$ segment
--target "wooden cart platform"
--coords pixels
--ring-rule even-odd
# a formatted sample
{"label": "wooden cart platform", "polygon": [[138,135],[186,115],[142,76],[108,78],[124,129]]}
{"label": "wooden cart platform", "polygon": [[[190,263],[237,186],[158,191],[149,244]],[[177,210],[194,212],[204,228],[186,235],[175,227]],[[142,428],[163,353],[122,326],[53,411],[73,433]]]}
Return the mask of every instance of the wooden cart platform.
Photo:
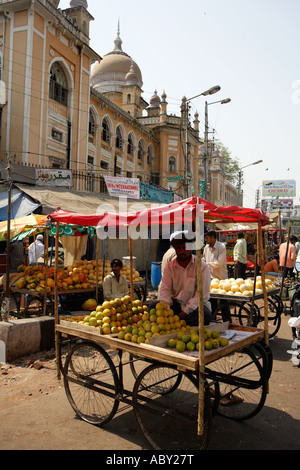
{"label": "wooden cart platform", "polygon": [[[61,319],[60,324],[56,325],[56,331],[64,335],[79,338],[97,343],[101,343],[105,344],[114,350],[121,350],[138,357],[161,362],[177,366],[181,370],[197,371],[199,368],[199,358],[198,351],[187,351],[180,353],[172,349],[143,343],[139,344],[119,339],[116,335],[105,335],[101,334],[99,329],[67,320]],[[205,351],[205,365],[210,363],[235,351],[243,348],[260,341],[264,339],[264,330],[230,324],[229,329],[235,331],[235,336],[229,341],[229,345],[215,350]],[[167,337],[169,335],[163,335],[161,338]]]}

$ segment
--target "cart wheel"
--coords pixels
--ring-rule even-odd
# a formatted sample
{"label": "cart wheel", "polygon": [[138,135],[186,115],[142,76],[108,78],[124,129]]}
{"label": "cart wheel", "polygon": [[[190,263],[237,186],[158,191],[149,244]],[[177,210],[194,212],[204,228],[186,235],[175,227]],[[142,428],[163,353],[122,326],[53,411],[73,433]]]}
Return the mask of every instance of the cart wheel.
{"label": "cart wheel", "polygon": [[102,347],[96,344],[83,342],[76,345],[68,354],[64,367],[64,384],[67,397],[73,409],[80,418],[89,423],[97,425],[103,425],[112,419],[118,409],[119,401],[117,397],[119,390],[119,383],[116,369],[111,359]]}
{"label": "cart wheel", "polygon": [[258,316],[259,312],[258,307],[254,304],[255,305],[248,304],[247,306],[243,304],[240,307],[238,315],[239,319],[239,324],[242,326],[256,326],[258,321]]}
{"label": "cart wheel", "polygon": [[264,371],[266,371],[266,379],[268,380],[270,377],[272,372],[273,364],[273,357],[272,352],[269,346],[264,343],[254,343],[254,344],[250,346],[251,351],[255,353],[257,360],[258,358]]}
{"label": "cart wheel", "polygon": [[202,436],[198,436],[197,431],[198,403],[198,379],[188,372],[179,372],[175,366],[160,364],[152,364],[142,371],[135,383],[133,391],[133,406],[139,427],[152,447],[157,450],[161,449],[176,450],[183,448],[187,450],[206,449],[210,425],[211,409],[208,389],[205,394],[205,406],[204,427]]}
{"label": "cart wheel", "polygon": [[[268,297],[268,322],[269,338],[273,338],[277,333],[279,330],[281,326],[281,312],[279,304],[272,299]],[[264,323],[264,317],[265,316],[260,313],[259,322],[260,323]],[[262,313],[262,308],[261,311]]]}
{"label": "cart wheel", "polygon": [[[153,364],[153,362],[134,356],[130,354],[129,359],[129,363],[131,371],[135,379],[137,379],[137,378],[142,371],[149,365],[149,362]],[[179,384],[181,379],[181,374],[177,374],[173,381],[169,381],[167,387],[167,384],[164,384],[164,387],[160,389],[160,393],[163,394],[169,393],[175,390]]]}
{"label": "cart wheel", "polygon": [[240,351],[236,351],[209,364],[208,374],[210,369],[213,375],[219,382],[220,396],[218,413],[223,416],[236,420],[245,420],[254,417],[262,408],[265,402],[267,391],[267,383],[269,370],[267,367],[266,357],[263,357],[263,350],[261,349],[254,352],[247,348]]}

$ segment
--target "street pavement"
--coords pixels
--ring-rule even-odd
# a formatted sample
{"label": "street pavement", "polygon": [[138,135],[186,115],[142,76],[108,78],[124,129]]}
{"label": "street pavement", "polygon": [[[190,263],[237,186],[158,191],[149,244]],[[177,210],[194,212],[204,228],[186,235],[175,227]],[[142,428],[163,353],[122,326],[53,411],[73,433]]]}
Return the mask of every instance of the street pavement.
{"label": "street pavement", "polygon": [[[15,406],[0,410],[0,450],[104,450],[125,451],[150,450],[150,446],[140,431],[133,412],[131,406],[116,415],[105,427],[101,428],[88,424],[77,417],[68,402],[62,380],[54,392],[42,395],[20,403]],[[295,367],[291,361],[291,357],[286,351],[290,349],[292,342],[291,330],[287,323],[290,316],[282,315],[282,326],[276,338],[270,341],[274,359],[273,370],[270,380],[269,393],[264,407],[257,416],[244,422],[236,422],[217,416],[213,418],[211,435],[208,450],[300,450],[300,396],[299,392],[300,378],[300,368]]]}

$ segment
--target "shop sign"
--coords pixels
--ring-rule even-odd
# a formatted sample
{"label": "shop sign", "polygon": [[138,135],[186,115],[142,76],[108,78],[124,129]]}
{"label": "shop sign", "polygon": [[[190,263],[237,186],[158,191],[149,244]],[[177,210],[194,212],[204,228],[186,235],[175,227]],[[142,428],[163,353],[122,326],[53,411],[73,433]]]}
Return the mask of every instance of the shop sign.
{"label": "shop sign", "polygon": [[140,199],[140,179],[136,178],[114,177],[106,176],[104,177],[108,192],[111,197],[118,197],[123,196],[134,199]]}
{"label": "shop sign", "polygon": [[171,204],[173,201],[173,193],[171,192],[165,191],[148,184],[142,183],[140,183],[140,187],[141,197],[143,199],[151,200],[157,202],[167,204]]}
{"label": "shop sign", "polygon": [[73,181],[72,174],[71,170],[55,169],[35,169],[35,175],[36,185],[39,186],[65,187],[73,187]]}

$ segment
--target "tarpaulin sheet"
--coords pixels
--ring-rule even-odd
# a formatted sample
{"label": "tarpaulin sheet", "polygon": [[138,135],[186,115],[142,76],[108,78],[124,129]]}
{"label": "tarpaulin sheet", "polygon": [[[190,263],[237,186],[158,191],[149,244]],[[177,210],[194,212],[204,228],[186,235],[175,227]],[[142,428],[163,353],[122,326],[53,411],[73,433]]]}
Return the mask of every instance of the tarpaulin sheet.
{"label": "tarpaulin sheet", "polygon": [[[12,189],[11,194],[11,219],[23,217],[28,215],[35,211],[39,206],[39,204],[35,202],[28,196],[18,189]],[[4,192],[0,194],[0,220],[7,221],[8,217],[8,192]]]}
{"label": "tarpaulin sheet", "polygon": [[[16,240],[20,235],[25,233],[29,235],[33,233],[37,230],[39,231],[42,226],[47,222],[47,216],[43,216],[35,214],[30,214],[30,215],[23,217],[11,220],[10,227],[10,240]],[[0,222],[0,241],[5,241],[7,238],[7,221],[2,221],[4,222]]]}
{"label": "tarpaulin sheet", "polygon": [[249,209],[236,206],[226,206],[218,207],[213,204],[198,197],[194,197],[167,205],[163,205],[155,208],[144,208],[138,211],[123,213],[102,213],[89,215],[78,213],[70,213],[66,211],[59,210],[54,212],[49,216],[51,220],[63,223],[74,224],[88,226],[125,226],[137,221],[142,225],[151,225],[155,224],[162,225],[172,222],[176,224],[184,221],[193,220],[196,214],[196,210],[200,207],[206,211],[204,220],[208,222],[220,221],[227,222],[258,222],[259,219],[263,226],[269,222],[268,217],[259,209]]}

